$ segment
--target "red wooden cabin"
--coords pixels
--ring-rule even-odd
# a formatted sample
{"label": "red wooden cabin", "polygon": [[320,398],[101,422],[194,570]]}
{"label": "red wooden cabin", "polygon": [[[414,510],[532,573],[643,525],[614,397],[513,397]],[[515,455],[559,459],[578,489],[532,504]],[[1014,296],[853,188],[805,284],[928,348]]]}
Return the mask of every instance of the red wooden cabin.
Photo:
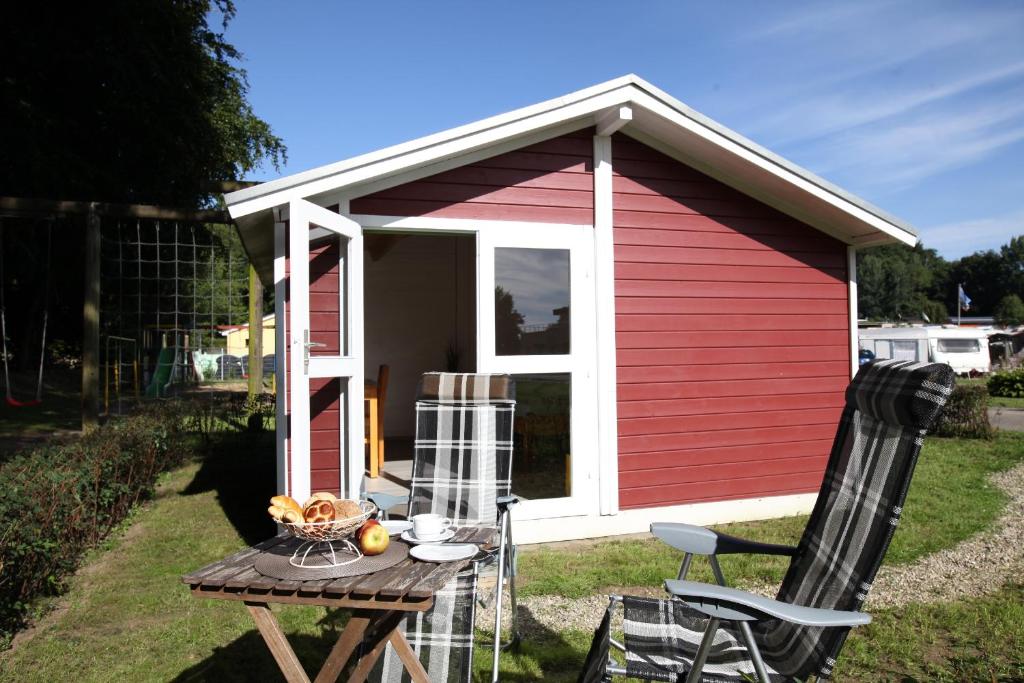
{"label": "red wooden cabin", "polygon": [[279,370],[278,487],[299,498],[321,488],[356,496],[365,478],[362,385],[385,363],[392,369],[387,402],[385,479],[400,483],[409,455],[416,378],[427,370],[507,372],[516,376],[519,396],[513,490],[527,500],[517,510],[517,539],[526,542],[637,532],[658,520],[712,523],[809,511],[822,474],[847,383],[857,366],[855,251],[862,246],[916,240],[911,227],[700,115],[636,76],[626,76],[566,96],[390,148],[273,181],[225,196],[244,243],[265,284],[276,286]]}

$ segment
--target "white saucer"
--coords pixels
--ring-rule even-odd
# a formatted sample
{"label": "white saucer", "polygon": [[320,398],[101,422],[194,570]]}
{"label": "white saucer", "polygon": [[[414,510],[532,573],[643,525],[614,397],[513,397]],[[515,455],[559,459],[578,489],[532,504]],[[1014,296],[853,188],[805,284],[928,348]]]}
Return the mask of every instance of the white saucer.
{"label": "white saucer", "polygon": [[386,529],[390,536],[394,536],[411,529],[412,527],[412,522],[405,520],[383,520],[379,523]]}
{"label": "white saucer", "polygon": [[452,538],[456,531],[450,527],[437,538],[428,540],[424,539],[419,539],[414,536],[412,529],[407,530],[401,533],[401,539],[407,542],[415,545],[424,544],[439,544]]}
{"label": "white saucer", "polygon": [[478,546],[471,544],[449,544],[437,545],[425,544],[411,548],[409,555],[420,560],[434,562],[450,562],[470,558],[477,554]]}

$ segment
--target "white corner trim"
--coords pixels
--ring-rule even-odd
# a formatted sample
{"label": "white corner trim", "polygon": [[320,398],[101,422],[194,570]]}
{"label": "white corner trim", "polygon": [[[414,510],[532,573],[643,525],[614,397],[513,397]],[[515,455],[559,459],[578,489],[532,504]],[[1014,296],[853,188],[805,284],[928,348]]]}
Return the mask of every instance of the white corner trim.
{"label": "white corner trim", "polygon": [[612,138],[605,135],[594,136],[594,243],[597,353],[598,445],[599,507],[601,515],[615,515],[618,511],[617,386],[615,319],[612,160]]}
{"label": "white corner trim", "polygon": [[652,522],[682,522],[702,526],[785,517],[811,513],[818,493],[808,493],[737,500],[718,501],[671,506],[624,510],[613,516],[588,516],[559,518],[556,523],[551,520],[524,520],[515,522],[515,534],[518,545],[647,533]]}
{"label": "white corner trim", "polygon": [[622,105],[600,113],[595,116],[596,124],[596,134],[599,136],[610,136],[631,121],[633,117],[633,112],[631,107]]}
{"label": "white corner trim", "polygon": [[276,439],[276,475],[277,491],[291,495],[288,485],[288,398],[287,389],[288,383],[287,350],[287,342],[286,263],[285,249],[286,231],[284,222],[274,222],[274,262],[273,266],[275,306],[275,377],[276,399],[275,429]]}
{"label": "white corner trim", "polygon": [[857,248],[851,244],[847,249],[849,316],[851,364],[851,379],[859,371],[859,337],[858,318],[859,314],[858,307],[857,264]]}

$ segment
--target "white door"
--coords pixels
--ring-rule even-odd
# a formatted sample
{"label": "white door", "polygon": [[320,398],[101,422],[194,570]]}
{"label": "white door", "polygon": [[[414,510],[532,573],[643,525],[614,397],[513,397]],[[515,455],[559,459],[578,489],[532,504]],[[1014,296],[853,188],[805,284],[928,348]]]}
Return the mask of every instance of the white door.
{"label": "white door", "polygon": [[[359,224],[346,217],[299,198],[289,203],[289,303],[287,308],[289,353],[290,463],[291,482],[290,495],[301,502],[310,496],[311,409],[310,380],[317,378],[339,378],[342,407],[339,412],[338,461],[342,494],[353,497],[357,494],[362,477],[363,431],[362,233]],[[318,345],[310,337],[310,244],[336,236],[340,243],[338,262],[339,284],[339,338],[336,353],[318,352]],[[358,468],[351,466],[350,461],[358,461]],[[358,458],[346,456],[358,453]]]}
{"label": "white door", "polygon": [[478,231],[478,371],[484,373],[509,373],[516,379],[516,432],[512,492],[524,501],[513,509],[516,519],[532,519],[596,513],[598,509],[597,483],[595,294],[593,268],[593,231],[590,227],[517,226],[507,228],[491,226]]}

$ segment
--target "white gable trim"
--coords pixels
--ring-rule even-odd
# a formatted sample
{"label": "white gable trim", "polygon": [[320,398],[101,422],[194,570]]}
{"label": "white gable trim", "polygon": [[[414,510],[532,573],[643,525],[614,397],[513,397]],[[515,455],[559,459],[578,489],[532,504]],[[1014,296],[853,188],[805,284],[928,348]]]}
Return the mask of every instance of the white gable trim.
{"label": "white gable trim", "polygon": [[[621,128],[639,138],[645,134],[651,139],[678,137],[676,143],[704,153],[705,159],[686,152],[687,162],[747,193],[849,244],[863,245],[894,240],[913,245],[917,241],[913,229],[881,211],[705,117],[632,74],[552,100],[371,153],[231,193],[225,196],[232,218],[239,219],[302,198],[355,196],[392,186],[413,177],[423,177],[493,155],[555,135],[564,128],[575,129],[593,125],[606,132]],[[788,200],[776,196],[772,189],[758,190],[758,175],[777,190],[790,187],[796,194]],[[750,176],[744,183],[715,162],[731,165]],[[804,208],[800,198],[808,199]]]}

